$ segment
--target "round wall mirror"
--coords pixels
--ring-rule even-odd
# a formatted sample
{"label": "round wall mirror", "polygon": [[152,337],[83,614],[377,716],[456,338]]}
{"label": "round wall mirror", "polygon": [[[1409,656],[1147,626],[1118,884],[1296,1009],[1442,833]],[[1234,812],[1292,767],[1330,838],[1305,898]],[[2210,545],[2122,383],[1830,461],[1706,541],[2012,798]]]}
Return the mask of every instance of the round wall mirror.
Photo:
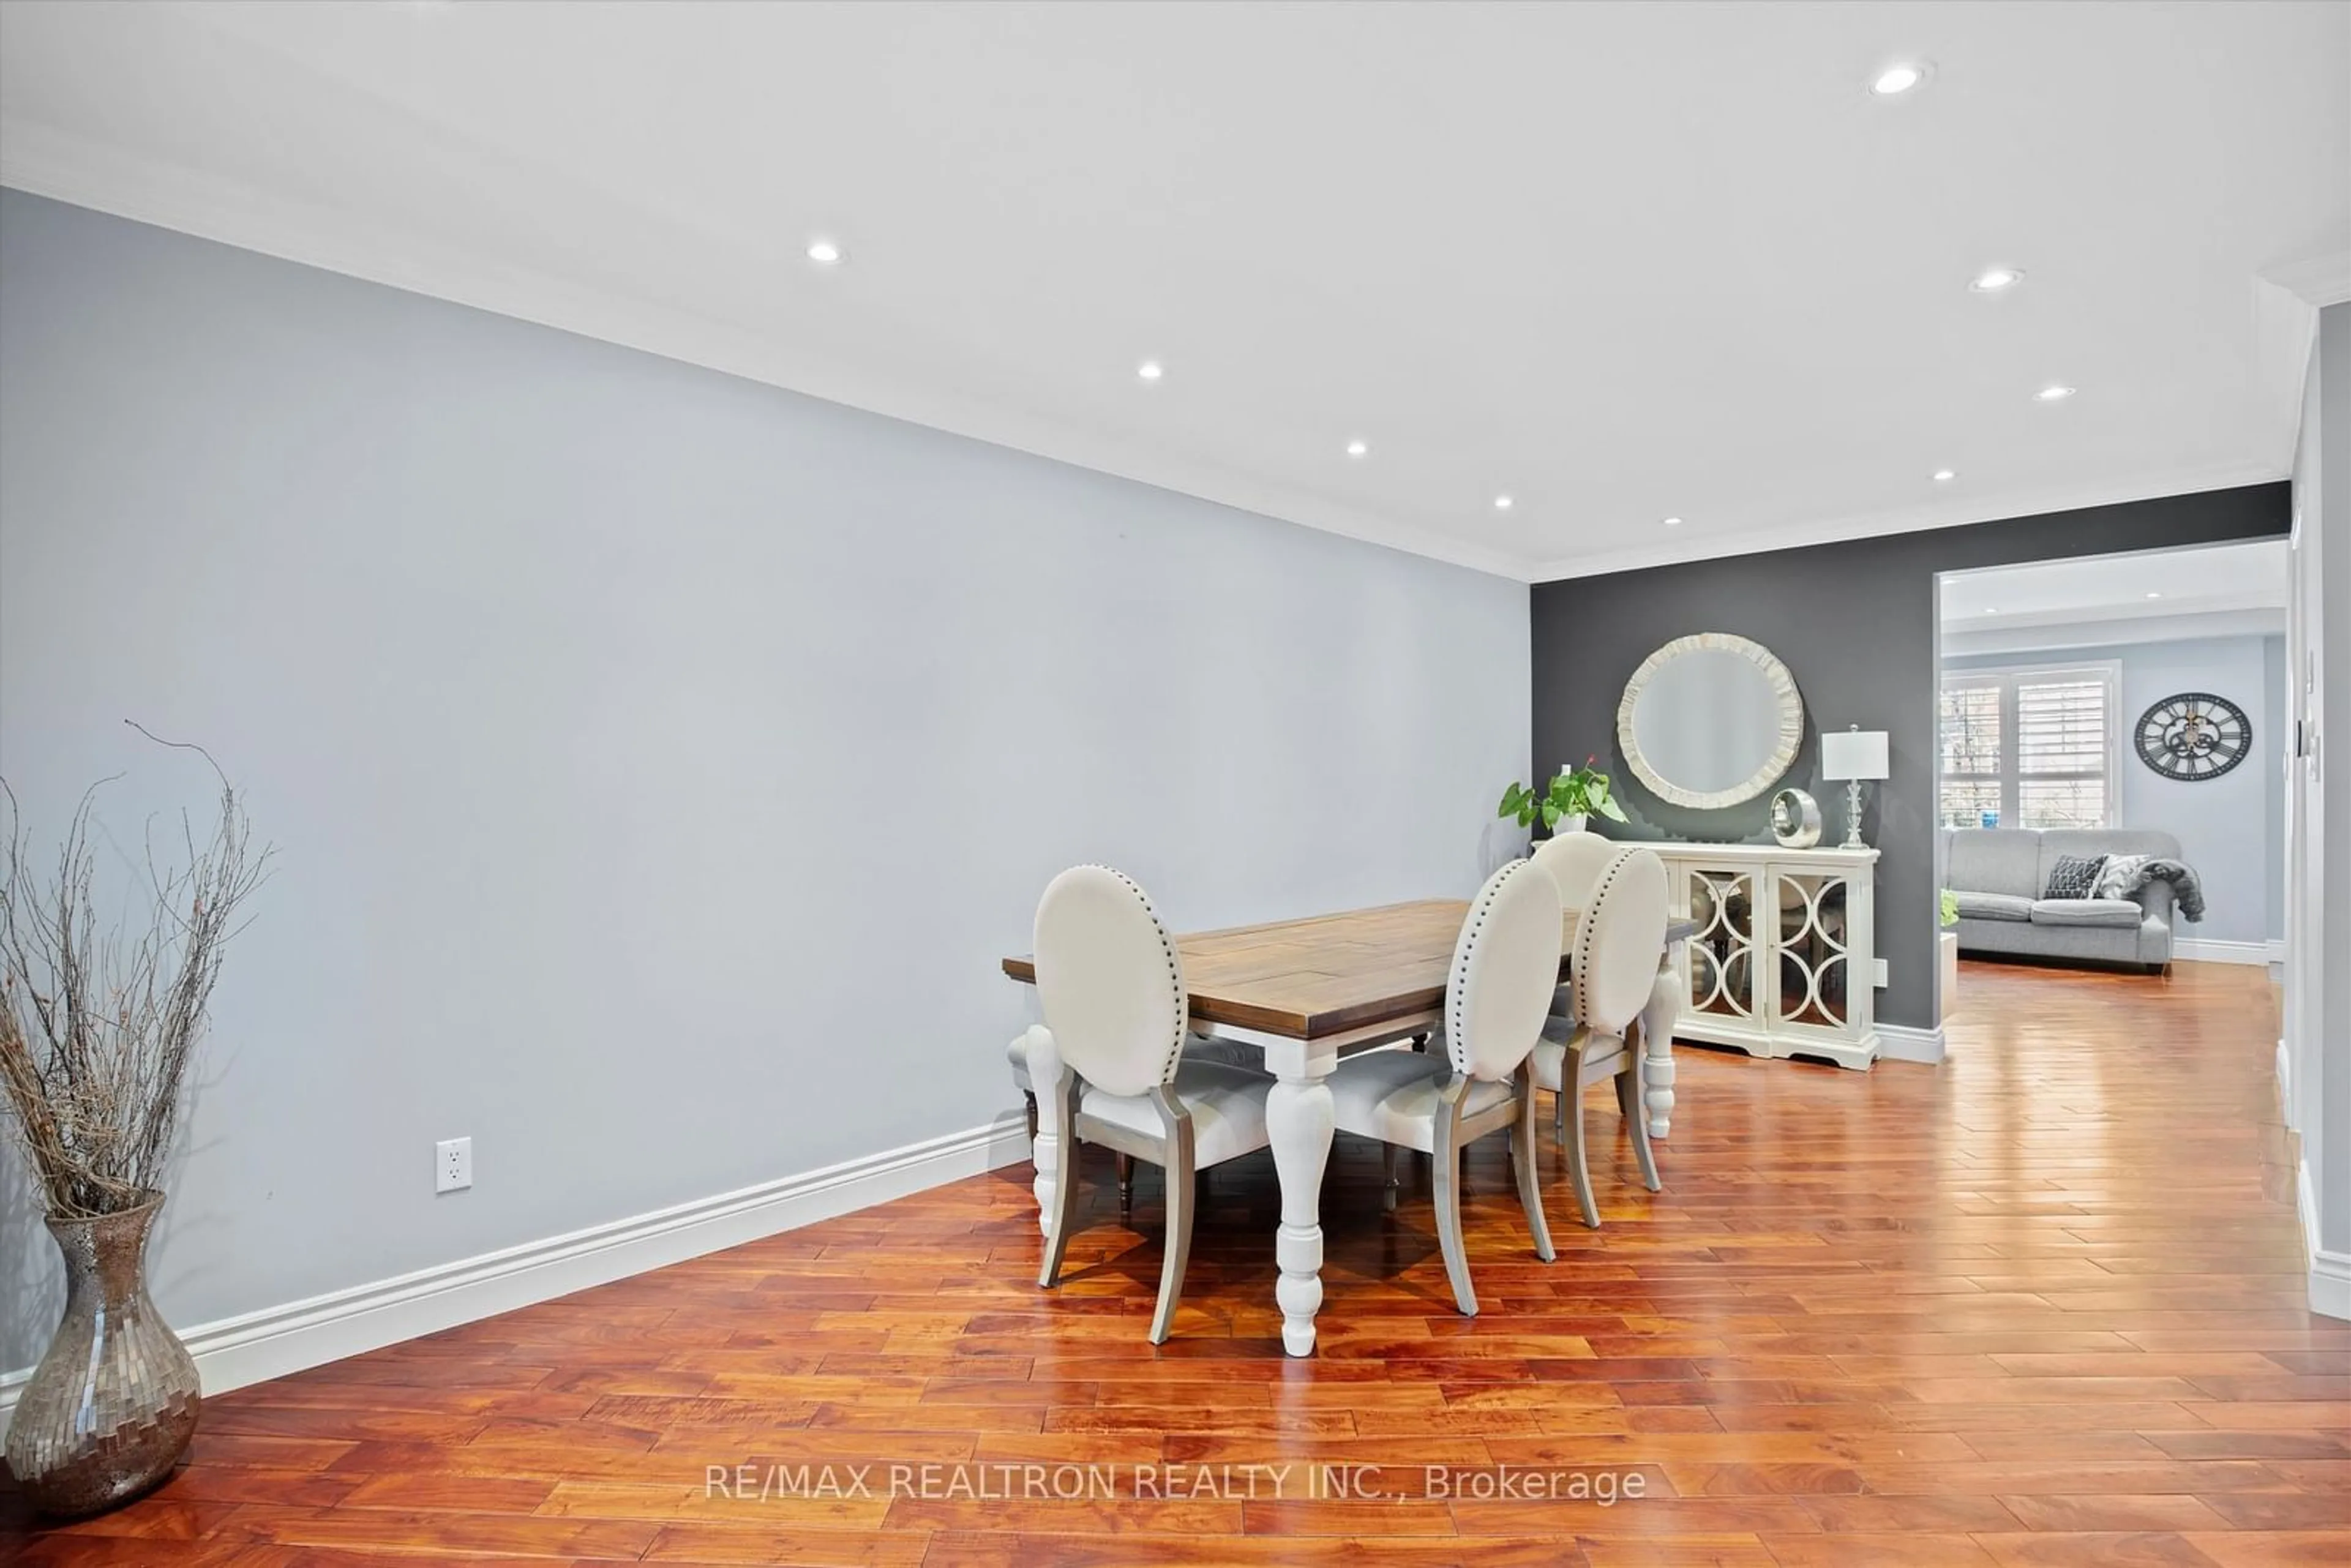
{"label": "round wall mirror", "polygon": [[1785,773],[1796,757],[1802,731],[1802,703],[1787,666],[1760,644],[1733,634],[1708,632],[1676,638],[1647,657],[1628,683],[1618,708],[1618,742],[1635,775],[1657,796],[1672,804],[1704,810],[1737,805],[1761,795]]}

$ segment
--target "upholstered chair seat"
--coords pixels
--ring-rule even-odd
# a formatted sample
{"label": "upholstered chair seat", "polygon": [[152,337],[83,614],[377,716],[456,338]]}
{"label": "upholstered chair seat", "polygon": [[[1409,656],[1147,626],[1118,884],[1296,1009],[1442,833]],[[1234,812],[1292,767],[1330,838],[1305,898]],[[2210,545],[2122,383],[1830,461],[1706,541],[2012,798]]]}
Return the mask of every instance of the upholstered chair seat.
{"label": "upholstered chair seat", "polygon": [[1210,1035],[1194,1033],[1187,1036],[1182,1053],[1186,1061],[1213,1062],[1241,1069],[1263,1076],[1271,1076],[1265,1071],[1262,1050],[1248,1043]]}
{"label": "upholstered chair seat", "polygon": [[[1261,1051],[1246,1043],[1206,1035],[1187,1034],[1183,1054],[1186,1061],[1218,1063],[1266,1076]],[[1016,1089],[1024,1096],[1028,1136],[1033,1144],[1039,1130],[1038,1103],[1029,1063],[1035,1036],[1045,1032],[1043,1025],[1033,1025],[1008,1043],[1007,1055]],[[1130,1156],[1119,1155],[1122,1203],[1131,1198]]]}
{"label": "upholstered chair seat", "polygon": [[[1348,1059],[1344,1072],[1334,1073],[1330,1082],[1337,1124],[1386,1143],[1425,1154],[1434,1154],[1435,1128],[1449,1064],[1435,1050],[1426,1054],[1389,1049]],[[1461,1114],[1471,1118],[1510,1102],[1514,1090],[1510,1081],[1473,1080],[1462,1097]]]}
{"label": "upholstered chair seat", "polygon": [[[1267,1093],[1265,1075],[1221,1062],[1196,1061],[1186,1056],[1167,1086],[1192,1117],[1195,1167],[1203,1168],[1221,1164],[1269,1146],[1264,1108]],[[1118,1095],[1090,1087],[1081,1099],[1081,1107],[1088,1117],[1146,1138],[1156,1138],[1162,1130],[1156,1097],[1150,1094]]]}

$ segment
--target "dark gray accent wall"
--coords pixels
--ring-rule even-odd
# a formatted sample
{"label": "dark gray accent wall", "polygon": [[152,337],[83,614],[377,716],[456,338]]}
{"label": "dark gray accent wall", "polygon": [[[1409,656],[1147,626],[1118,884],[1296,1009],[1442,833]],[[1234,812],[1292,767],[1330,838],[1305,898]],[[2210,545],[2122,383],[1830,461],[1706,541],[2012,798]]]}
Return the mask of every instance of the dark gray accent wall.
{"label": "dark gray accent wall", "polygon": [[1532,749],[1539,775],[1596,754],[1614,777],[1632,823],[1602,825],[1615,837],[1708,841],[1768,841],[1768,795],[1737,808],[1703,812],[1662,802],[1634,779],[1615,739],[1615,712],[1625,684],[1643,659],[1669,639],[1703,631],[1738,633],[1764,644],[1790,666],[1806,703],[1806,734],[1796,763],[1783,782],[1810,790],[1823,804],[1826,840],[1844,834],[1843,787],[1820,780],[1818,732],[1852,726],[1889,731],[1893,778],[1874,789],[1864,832],[1880,850],[1876,936],[1891,981],[1878,1001],[1880,1022],[1922,1029],[1933,1024],[1937,877],[1934,847],[1938,572],[2030,561],[2283,535],[2290,524],[2290,486],[2279,483],[1542,583],[1531,589]]}

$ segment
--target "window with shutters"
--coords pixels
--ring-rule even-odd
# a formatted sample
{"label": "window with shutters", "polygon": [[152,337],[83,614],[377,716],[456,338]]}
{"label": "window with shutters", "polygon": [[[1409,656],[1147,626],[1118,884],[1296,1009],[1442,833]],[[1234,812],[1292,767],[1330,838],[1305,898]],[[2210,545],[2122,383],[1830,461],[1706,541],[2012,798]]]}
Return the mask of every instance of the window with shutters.
{"label": "window with shutters", "polygon": [[2062,666],[1946,671],[1940,695],[1938,821],[1946,827],[2005,826],[2036,829],[2101,828],[2113,825],[2120,666],[2111,661]]}

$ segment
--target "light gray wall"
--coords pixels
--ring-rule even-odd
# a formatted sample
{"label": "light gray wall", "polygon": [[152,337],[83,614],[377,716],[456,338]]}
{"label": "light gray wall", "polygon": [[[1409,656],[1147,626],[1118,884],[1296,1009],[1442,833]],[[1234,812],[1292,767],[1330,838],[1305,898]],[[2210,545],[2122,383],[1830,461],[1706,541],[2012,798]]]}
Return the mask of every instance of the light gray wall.
{"label": "light gray wall", "polygon": [[2323,948],[2326,956],[2319,1021],[2323,1124],[2319,1162],[2312,1170],[2321,1206],[2320,1245],[2337,1254],[2351,1253],[2351,985],[2342,970],[2343,955],[2351,948],[2351,303],[2324,308],[2319,327],[2321,546],[2323,618],[2323,714],[2320,721],[2324,870]]}
{"label": "light gray wall", "polygon": [[[2323,643],[2323,458],[2322,346],[2314,331],[2305,371],[2292,481],[2294,531],[2290,544],[2286,677],[2290,722],[2299,722],[2304,734],[2288,777],[2285,831],[2287,842],[2286,949],[2282,1003],[2281,1103],[2288,1127],[2301,1135],[2298,1192],[2306,1189],[2315,1207],[2305,1218],[2305,1241],[2315,1248],[2328,1230],[2336,1199],[2315,1180],[2326,1168],[2325,1082],[2330,1051],[2321,1038],[2326,992],[2336,963],[2324,931],[2325,803],[2319,769],[2324,695],[2323,661],[2317,656]],[[2311,1299],[2314,1308],[2325,1304],[2329,1292],[2314,1273]]]}
{"label": "light gray wall", "polygon": [[2267,896],[2262,913],[2265,938],[2279,943],[2284,938],[2285,873],[2285,771],[2293,766],[2285,637],[2282,635],[2262,638],[2263,703],[2253,750],[2245,766],[2263,768],[2268,782],[2262,863],[2267,869]]}
{"label": "light gray wall", "polygon": [[[2247,636],[2099,645],[2067,640],[2055,650],[1945,658],[1944,668],[1956,671],[2111,660],[2120,665],[2120,722],[2125,727],[2119,749],[2116,825],[2164,830],[2180,840],[2183,858],[2198,871],[2208,905],[2202,922],[2179,925],[2174,936],[2192,940],[2260,944],[2270,935],[2269,913],[2283,878],[2283,848],[2273,849],[2282,810],[2283,777],[2273,744],[2277,723],[2269,705],[2267,646],[2279,639]],[[2131,734],[2138,716],[2158,700],[2186,691],[2207,691],[2237,703],[2253,727],[2252,750],[2234,770],[2216,779],[2189,783],[2159,776],[2137,756]]]}
{"label": "light gray wall", "polygon": [[[1136,873],[1179,929],[1473,891],[1493,852],[1493,801],[1529,762],[1526,587],[564,334],[10,193],[0,206],[0,766],[44,835],[89,780],[127,768],[107,817],[131,834],[147,808],[204,798],[202,773],[127,735],[122,718],[208,745],[250,792],[253,821],[281,858],[218,992],[214,1051],[154,1271],[162,1309],[188,1326],[980,1125],[1016,1103],[1001,1052],[1029,1011],[997,959],[1027,947],[1034,899],[1056,870],[1097,858]],[[0,1367],[32,1360],[52,1322],[54,1273],[18,1186],[1,1262]],[[436,1200],[428,1175],[435,1139],[475,1138],[475,1188]]]}
{"label": "light gray wall", "polygon": [[1787,780],[1821,800],[1829,837],[1843,836],[1843,790],[1820,779],[1818,730],[1852,725],[1889,731],[1893,778],[1876,788],[1865,818],[1865,835],[1881,848],[1876,933],[1890,975],[1876,1014],[1884,1023],[1924,1029],[1933,1024],[1938,910],[1934,826],[1938,572],[2033,560],[2282,535],[2290,522],[2288,485],[2281,483],[1536,584],[1531,597],[1535,768],[1547,772],[1594,752],[1611,760],[1633,824],[1599,823],[1613,835],[1708,841],[1769,841],[1768,796],[1724,811],[1694,811],[1661,802],[1633,780],[1614,740],[1614,712],[1625,684],[1643,658],[1673,637],[1708,630],[1743,634],[1769,647],[1789,665],[1807,705],[1806,733]]}

